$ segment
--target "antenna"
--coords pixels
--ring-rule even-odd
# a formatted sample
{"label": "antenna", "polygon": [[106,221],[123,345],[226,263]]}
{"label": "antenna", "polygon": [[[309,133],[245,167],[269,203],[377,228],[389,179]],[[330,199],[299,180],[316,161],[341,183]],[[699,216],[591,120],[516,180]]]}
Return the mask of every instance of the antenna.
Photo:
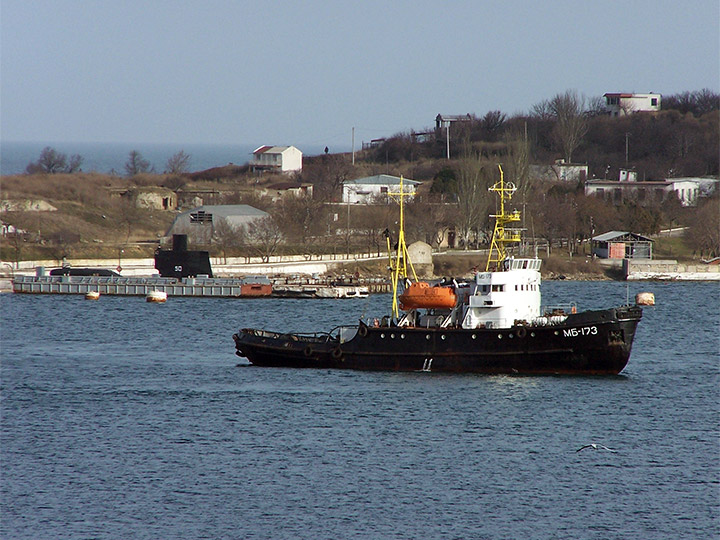
{"label": "antenna", "polygon": [[507,257],[507,253],[506,244],[513,243],[517,243],[521,241],[521,236],[518,229],[506,229],[505,226],[512,223],[516,223],[521,221],[520,213],[516,210],[506,212],[505,203],[510,201],[516,189],[515,185],[511,182],[505,183],[502,167],[498,163],[498,168],[500,172],[500,180],[488,189],[499,194],[500,204],[500,213],[489,216],[495,218],[495,224],[486,266],[486,271],[490,271],[490,266],[492,262],[496,263],[496,270],[498,270],[501,264]]}
{"label": "antenna", "polygon": [[625,305],[627,306],[631,305],[629,303],[629,282],[626,281],[626,301]]}

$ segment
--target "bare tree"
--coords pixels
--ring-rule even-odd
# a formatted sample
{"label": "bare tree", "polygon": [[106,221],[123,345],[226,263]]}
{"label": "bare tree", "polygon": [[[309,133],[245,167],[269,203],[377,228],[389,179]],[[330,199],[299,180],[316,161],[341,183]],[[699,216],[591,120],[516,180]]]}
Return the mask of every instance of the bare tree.
{"label": "bare tree", "polygon": [[449,217],[452,207],[441,201],[441,196],[429,197],[431,196],[417,196],[406,205],[406,228],[410,238],[420,239],[435,247],[439,246],[445,238],[449,227]]}
{"label": "bare tree", "polygon": [[470,243],[471,234],[478,232],[486,213],[488,200],[487,185],[482,170],[483,163],[476,157],[467,157],[460,164],[457,176],[457,187],[458,211],[455,221],[466,250]]}
{"label": "bare tree", "polygon": [[129,177],[130,176],[134,176],[141,173],[150,172],[151,168],[150,162],[143,158],[142,154],[136,150],[132,150],[125,165],[125,169]]}
{"label": "bare tree", "polygon": [[314,199],[312,195],[304,194],[298,197],[288,196],[279,202],[274,214],[275,218],[285,237],[300,242],[303,246],[307,245],[313,235],[321,231],[325,225],[324,212],[324,206],[321,202]]}
{"label": "bare tree", "polygon": [[48,146],[41,151],[38,161],[29,163],[25,170],[29,174],[41,174],[74,173],[79,171],[83,161],[83,157],[77,154],[71,156],[69,161],[66,154],[59,152],[53,148]]}
{"label": "bare tree", "polygon": [[539,102],[533,106],[530,112],[530,116],[537,119],[542,120],[548,120],[553,117],[553,113],[550,102],[550,101],[546,99]]}
{"label": "bare tree", "polygon": [[235,226],[229,222],[226,218],[221,218],[213,222],[213,230],[212,241],[219,247],[223,254],[224,264],[227,264],[228,251],[232,248],[238,248],[243,245],[246,237],[246,232],[244,227],[240,226]]}
{"label": "bare tree", "polygon": [[587,116],[592,117],[604,116],[607,114],[605,102],[604,98],[599,96],[595,96],[588,100],[587,111]]}
{"label": "bare tree", "polygon": [[173,174],[180,174],[188,171],[191,156],[182,150],[181,150],[168,159],[166,165],[166,173]]}
{"label": "bare tree", "polygon": [[268,216],[254,221],[248,225],[247,232],[247,237],[250,244],[254,250],[261,258],[262,262],[268,262],[270,257],[276,252],[282,240],[282,234],[280,229],[272,217]]}
{"label": "bare tree", "polygon": [[585,101],[584,97],[579,96],[576,91],[569,90],[564,93],[556,95],[550,102],[549,106],[555,119],[555,134],[561,146],[566,163],[572,163],[572,157],[573,153],[581,143],[588,129],[588,122],[585,113]]}
{"label": "bare tree", "polygon": [[505,133],[505,141],[507,145],[509,153],[507,164],[507,171],[508,177],[513,178],[516,186],[520,192],[525,193],[529,190],[529,186],[530,143],[525,133],[513,130]]}
{"label": "bare tree", "polygon": [[705,256],[709,258],[720,256],[720,199],[716,196],[708,200],[701,202],[698,206],[697,210],[692,213],[688,224],[689,228],[685,234],[687,241],[696,253],[701,257]]}

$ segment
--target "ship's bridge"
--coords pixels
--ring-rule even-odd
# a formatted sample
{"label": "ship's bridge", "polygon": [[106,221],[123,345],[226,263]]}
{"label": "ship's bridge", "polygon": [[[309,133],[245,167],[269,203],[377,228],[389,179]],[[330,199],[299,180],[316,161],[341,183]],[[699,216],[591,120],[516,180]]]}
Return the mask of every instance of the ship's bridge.
{"label": "ship's bridge", "polygon": [[514,325],[516,321],[531,321],[540,315],[541,297],[540,288],[541,280],[540,271],[541,259],[527,258],[517,259],[511,258],[503,261],[503,271],[477,273],[475,279],[474,290],[468,298],[467,308],[462,323],[463,328],[508,328]]}

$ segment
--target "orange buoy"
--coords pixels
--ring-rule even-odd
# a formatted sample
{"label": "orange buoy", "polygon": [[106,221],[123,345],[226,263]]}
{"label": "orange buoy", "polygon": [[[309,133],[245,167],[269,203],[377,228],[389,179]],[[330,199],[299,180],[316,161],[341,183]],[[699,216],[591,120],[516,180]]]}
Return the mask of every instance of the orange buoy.
{"label": "orange buoy", "polygon": [[405,290],[398,298],[401,303],[401,309],[406,310],[417,308],[442,308],[449,309],[454,307],[457,301],[457,296],[453,288],[436,286],[432,288],[427,282],[416,282],[409,285]]}

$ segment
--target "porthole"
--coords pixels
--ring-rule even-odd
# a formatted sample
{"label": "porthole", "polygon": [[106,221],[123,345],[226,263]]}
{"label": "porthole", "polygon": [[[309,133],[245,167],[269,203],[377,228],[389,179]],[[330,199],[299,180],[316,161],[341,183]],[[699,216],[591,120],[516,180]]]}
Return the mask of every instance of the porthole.
{"label": "porthole", "polygon": [[533,332],[531,332],[530,335],[531,337],[535,337],[535,333]]}
{"label": "porthole", "polygon": [[444,340],[446,339],[446,335],[441,335],[441,339]]}
{"label": "porthole", "polygon": [[474,341],[477,337],[476,334],[472,334],[472,338]]}
{"label": "porthole", "polygon": [[431,337],[428,333],[426,336],[426,340],[430,340],[431,338]]}
{"label": "porthole", "polygon": [[390,338],[393,339],[395,338],[395,334],[393,332],[391,335],[390,333]]}
{"label": "porthole", "polygon": [[514,336],[511,332],[508,336],[511,340]]}
{"label": "porthole", "polygon": [[383,333],[381,333],[380,336],[381,338],[385,338],[385,334]]}
{"label": "porthole", "polygon": [[554,331],[554,335],[558,336],[559,335],[559,331],[555,330],[557,331]]}
{"label": "porthole", "polygon": [[502,334],[498,334],[498,339],[502,339]]}
{"label": "porthole", "polygon": [[405,335],[403,334],[401,334],[400,337],[400,339],[405,339]]}

